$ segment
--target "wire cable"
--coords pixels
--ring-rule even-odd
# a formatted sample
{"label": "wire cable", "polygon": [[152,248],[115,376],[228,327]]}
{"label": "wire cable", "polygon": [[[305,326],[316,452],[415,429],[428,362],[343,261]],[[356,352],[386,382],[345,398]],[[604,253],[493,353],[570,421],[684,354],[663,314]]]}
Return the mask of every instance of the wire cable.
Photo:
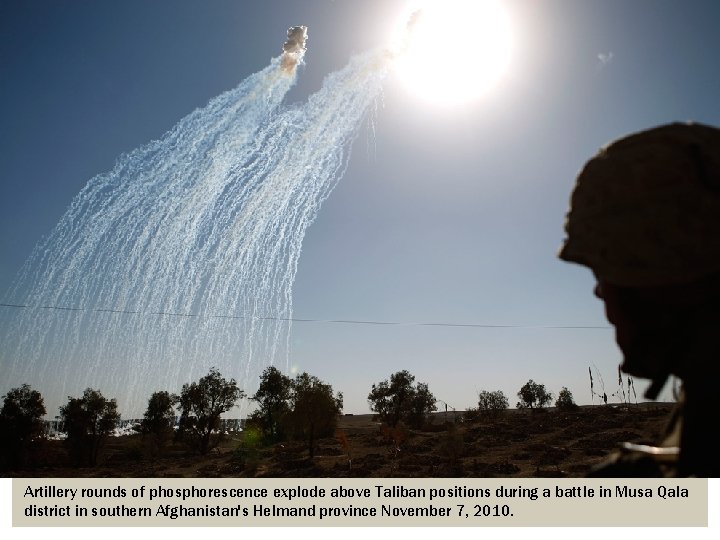
{"label": "wire cable", "polygon": [[[427,327],[483,328],[538,329],[576,329],[609,330],[611,326],[577,325],[522,325],[500,324],[461,323],[439,322],[412,322],[342,319],[326,319],[275,317],[252,317],[257,320],[262,320],[286,322],[339,324],[357,325],[396,326]],[[199,318],[249,319],[248,317],[239,315],[203,315],[191,313],[181,313],[160,311],[154,312],[145,312],[129,310],[115,309],[87,308],[56,306],[40,306],[36,309],[54,310],[74,312],[88,312],[122,314],[167,316],[174,317]],[[33,309],[28,305],[4,303],[0,303],[0,307],[20,309]]]}

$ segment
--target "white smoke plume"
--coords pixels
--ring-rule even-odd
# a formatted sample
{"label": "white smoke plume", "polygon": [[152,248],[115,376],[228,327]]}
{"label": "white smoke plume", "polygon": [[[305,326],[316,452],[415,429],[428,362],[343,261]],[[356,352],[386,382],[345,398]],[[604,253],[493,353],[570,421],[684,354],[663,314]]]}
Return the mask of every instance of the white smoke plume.
{"label": "white smoke plume", "polygon": [[182,384],[204,375],[211,366],[233,379],[251,396],[266,364],[288,365],[292,314],[292,288],[305,233],[347,166],[351,144],[364,118],[380,93],[387,69],[384,54],[369,53],[353,58],[346,67],[328,76],[322,87],[304,103],[284,107],[283,99],[295,80],[295,66],[303,59],[307,28],[292,27],[282,52],[271,64],[186,117],[161,138],[120,157],[113,169],[89,180],[49,236],[36,249],[3,302],[23,307],[0,319],[0,394],[25,382],[42,392],[50,416],[71,396],[91,387],[116,400],[124,418],[138,418],[153,390],[179,391]]}

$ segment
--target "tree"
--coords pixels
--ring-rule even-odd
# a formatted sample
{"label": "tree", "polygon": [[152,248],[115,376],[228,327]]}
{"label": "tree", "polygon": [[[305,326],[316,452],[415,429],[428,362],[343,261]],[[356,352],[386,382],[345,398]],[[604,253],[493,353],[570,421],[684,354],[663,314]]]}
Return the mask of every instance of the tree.
{"label": "tree", "polygon": [[536,383],[531,379],[520,389],[517,395],[521,400],[521,401],[517,403],[517,408],[521,409],[525,408],[536,409],[543,409],[552,399],[552,394],[547,392],[544,385]]}
{"label": "tree", "polygon": [[3,405],[0,411],[0,434],[1,446],[5,464],[11,467],[25,465],[28,460],[30,449],[45,436],[45,427],[42,417],[47,413],[40,392],[31,389],[30,385],[24,384],[20,387],[11,389],[3,398]]}
{"label": "tree", "polygon": [[390,381],[383,381],[377,384],[373,384],[372,389],[368,396],[368,400],[371,410],[376,413],[381,421],[393,427],[397,425],[401,420],[406,422],[412,427],[421,427],[426,420],[428,414],[436,410],[436,400],[430,391],[427,384],[423,383],[413,386],[415,377],[406,370],[391,374]]}
{"label": "tree", "polygon": [[408,425],[415,428],[420,428],[425,424],[427,415],[437,409],[436,403],[436,399],[429,389],[427,383],[417,383],[410,404],[407,420]]}
{"label": "tree", "polygon": [[179,397],[166,391],[159,391],[152,394],[140,425],[139,430],[142,434],[151,438],[155,448],[158,452],[173,434],[175,422],[175,407],[179,401]]}
{"label": "tree", "polygon": [[68,403],[60,408],[60,413],[63,429],[67,436],[66,441],[69,446],[71,455],[76,465],[87,464],[92,466],[96,464],[98,455],[107,438],[112,432],[120,418],[115,399],[108,400],[97,390],[87,388],[80,399],[69,397]]}
{"label": "tree", "polygon": [[489,391],[483,390],[478,395],[478,411],[489,417],[495,418],[503,411],[509,407],[509,401],[502,391]]}
{"label": "tree", "polygon": [[559,393],[555,405],[559,410],[565,411],[569,411],[574,410],[578,408],[577,404],[574,401],[573,396],[571,392],[567,387],[563,387]]}
{"label": "tree", "polygon": [[250,418],[251,423],[257,426],[262,430],[265,440],[271,442],[282,440],[284,436],[283,429],[284,419],[290,410],[289,401],[291,395],[292,383],[291,379],[282,373],[273,365],[265,369],[261,376],[261,381],[257,391],[251,399],[259,404],[259,409],[252,414]]}
{"label": "tree", "polygon": [[290,398],[290,413],[287,417],[289,427],[295,436],[307,441],[310,458],[314,457],[316,439],[334,434],[337,422],[337,416],[341,413],[343,405],[343,397],[341,392],[334,396],[332,386],[305,372],[298,375],[292,380]]}
{"label": "tree", "polygon": [[246,395],[238,386],[235,379],[225,380],[217,369],[213,367],[206,376],[202,377],[199,381],[183,385],[179,399],[181,414],[178,433],[181,438],[203,455],[216,446],[221,441],[223,433],[219,432],[221,415],[231,409],[239,399]]}

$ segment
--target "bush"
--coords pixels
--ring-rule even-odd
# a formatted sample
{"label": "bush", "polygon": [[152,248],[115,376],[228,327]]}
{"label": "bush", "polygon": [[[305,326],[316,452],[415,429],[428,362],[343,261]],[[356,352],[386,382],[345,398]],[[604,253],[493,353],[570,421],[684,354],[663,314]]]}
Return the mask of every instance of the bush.
{"label": "bush", "polygon": [[332,386],[323,382],[317,377],[302,373],[292,380],[290,398],[290,411],[287,417],[287,428],[295,437],[306,441],[311,459],[313,457],[317,439],[332,435],[335,431],[337,420],[337,416],[341,413],[343,405],[343,397],[341,392],[334,396]]}
{"label": "bush", "polygon": [[42,395],[37,391],[31,389],[30,385],[24,384],[20,387],[11,389],[3,398],[3,406],[0,412],[0,442],[4,465],[11,467],[22,466],[28,464],[30,451],[45,435],[45,426],[42,418],[46,413]]}
{"label": "bush", "polygon": [[571,392],[567,387],[563,387],[559,393],[555,405],[559,410],[566,411],[570,411],[574,410],[578,408],[577,404],[574,401],[573,396]]}
{"label": "bush", "polygon": [[263,438],[262,431],[258,428],[254,426],[249,426],[246,424],[240,444],[236,449],[233,455],[233,460],[240,468],[249,473],[256,471],[260,461],[260,449]]}
{"label": "bush", "polygon": [[175,420],[175,407],[179,399],[177,396],[166,391],[159,391],[152,394],[148,402],[148,405],[143,418],[138,429],[142,434],[150,439],[153,454],[160,452],[165,444],[172,436],[174,432]]}
{"label": "bush", "polygon": [[219,429],[221,415],[231,409],[240,398],[246,395],[237,385],[235,379],[225,380],[216,368],[211,368],[208,374],[196,382],[183,385],[179,399],[181,414],[178,430],[179,437],[201,454],[205,454],[210,450],[218,445],[224,435]]}
{"label": "bush", "polygon": [[547,392],[544,385],[536,383],[531,379],[520,389],[517,395],[522,400],[517,403],[517,408],[522,409],[528,408],[531,409],[543,409],[552,399],[552,394]]}
{"label": "bush", "polygon": [[82,398],[74,398],[70,397],[68,403],[60,408],[60,413],[63,429],[67,436],[66,442],[69,447],[71,457],[76,465],[95,465],[100,451],[107,438],[112,432],[120,419],[115,399],[108,400],[97,390],[89,388],[84,391]]}
{"label": "bush", "polygon": [[507,398],[502,391],[488,391],[482,390],[478,396],[478,411],[488,417],[495,418],[501,414],[505,410],[510,406]]}
{"label": "bush", "polygon": [[289,400],[291,396],[292,382],[290,378],[280,372],[277,368],[270,366],[264,370],[261,376],[261,381],[257,391],[251,399],[259,404],[259,409],[251,415],[252,423],[260,428],[266,442],[275,442],[283,439],[285,435],[283,431],[284,420],[289,411]]}
{"label": "bush", "polygon": [[419,383],[415,386],[413,385],[415,378],[406,369],[391,375],[389,383],[387,380],[373,385],[368,397],[370,408],[383,423],[393,427],[402,421],[414,428],[422,427],[430,413],[437,410],[436,401],[427,384]]}

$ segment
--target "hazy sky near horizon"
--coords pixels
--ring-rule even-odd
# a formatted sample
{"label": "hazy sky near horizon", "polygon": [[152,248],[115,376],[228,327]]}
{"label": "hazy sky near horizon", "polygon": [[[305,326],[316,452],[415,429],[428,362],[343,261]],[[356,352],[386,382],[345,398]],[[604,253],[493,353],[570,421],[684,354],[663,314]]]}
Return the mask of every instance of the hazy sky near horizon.
{"label": "hazy sky near horizon", "polygon": [[[506,75],[483,96],[459,108],[422,101],[391,74],[371,121],[362,126],[346,172],[306,234],[294,288],[294,316],[303,319],[399,322],[402,326],[300,322],[293,325],[291,365],[323,379],[345,395],[345,412],[368,413],[366,398],[372,384],[407,368],[448,407],[462,409],[476,404],[477,391],[502,389],[514,405],[517,391],[530,377],[555,393],[567,385],[579,403],[590,403],[588,366],[602,375],[608,396],[616,391],[620,356],[598,300],[592,294],[593,280],[589,270],[557,260],[570,193],[578,169],[599,147],[618,136],[660,123],[690,120],[720,125],[719,3],[713,0],[586,0],[505,1],[515,34],[514,49]],[[110,170],[119,155],[160,137],[181,118],[268,64],[278,54],[289,25],[309,26],[308,51],[286,102],[302,101],[319,88],[324,77],[345,65],[353,54],[385,46],[406,2],[400,0],[178,1],[0,1],[0,260],[0,301],[37,242],[54,227],[74,197],[92,176]],[[411,323],[479,324],[511,327],[418,326]],[[0,394],[13,384],[0,379]],[[585,326],[597,328],[546,328],[554,326]]]}

